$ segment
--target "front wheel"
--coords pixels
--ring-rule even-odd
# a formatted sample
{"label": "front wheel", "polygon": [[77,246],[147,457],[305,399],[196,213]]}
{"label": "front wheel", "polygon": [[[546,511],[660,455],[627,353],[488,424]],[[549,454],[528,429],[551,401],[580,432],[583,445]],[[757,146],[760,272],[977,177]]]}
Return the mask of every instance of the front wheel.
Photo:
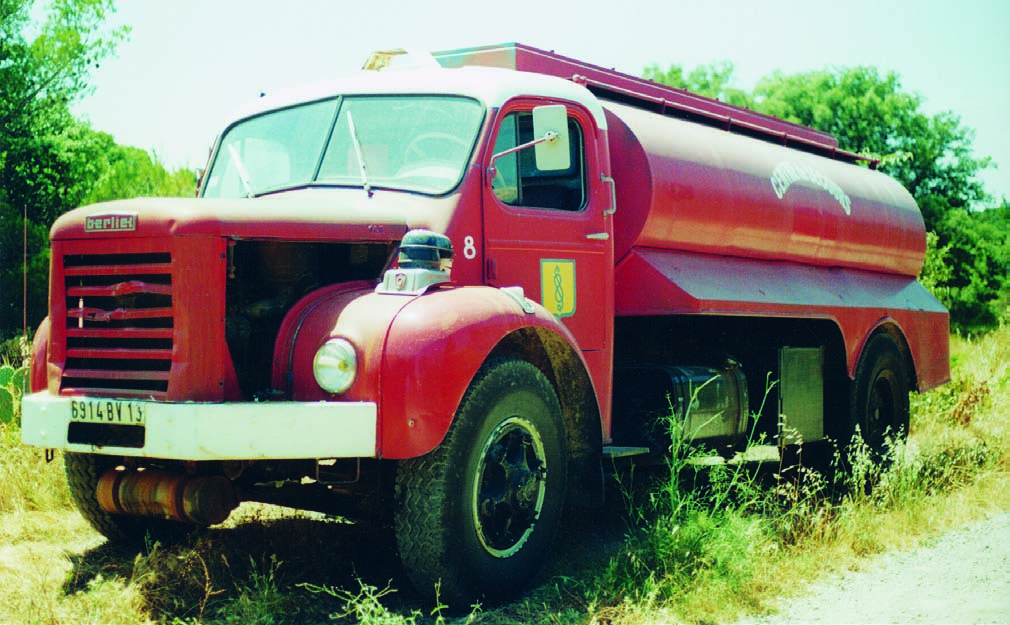
{"label": "front wheel", "polygon": [[501,360],[484,365],[467,392],[454,421],[441,445],[430,454],[400,463],[396,482],[397,506],[395,521],[398,546],[406,570],[417,591],[432,597],[438,584],[441,599],[466,605],[475,600],[496,600],[513,595],[531,581],[550,549],[562,510],[567,473],[566,447],[560,405],[550,383],[539,370],[522,360]]}

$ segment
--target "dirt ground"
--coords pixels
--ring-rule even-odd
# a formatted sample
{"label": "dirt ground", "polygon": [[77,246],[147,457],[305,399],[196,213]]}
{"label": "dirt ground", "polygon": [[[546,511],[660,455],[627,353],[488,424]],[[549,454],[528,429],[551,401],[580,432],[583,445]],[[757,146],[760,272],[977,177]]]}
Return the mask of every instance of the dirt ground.
{"label": "dirt ground", "polygon": [[914,550],[891,552],[859,562],[858,570],[842,571],[805,589],[800,596],[780,602],[777,614],[741,621],[738,625],[838,624],[959,624],[1010,624],[1010,513],[1003,513],[983,521],[949,532]]}

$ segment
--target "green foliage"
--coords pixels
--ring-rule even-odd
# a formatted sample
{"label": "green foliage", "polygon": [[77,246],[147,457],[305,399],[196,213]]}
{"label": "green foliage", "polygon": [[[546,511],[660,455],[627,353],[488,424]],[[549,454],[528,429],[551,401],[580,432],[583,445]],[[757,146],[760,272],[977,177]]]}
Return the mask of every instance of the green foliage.
{"label": "green foliage", "polygon": [[930,290],[940,299],[944,302],[944,288],[939,285],[950,279],[952,274],[949,257],[950,245],[939,247],[937,234],[931,231],[927,233],[927,247],[924,263],[918,279],[926,288]]}
{"label": "green foliage", "polygon": [[950,310],[953,328],[963,332],[975,332],[995,327],[1006,313],[1006,293],[1010,280],[1010,231],[1005,212],[1001,218],[998,210],[978,212],[963,209],[949,209],[937,227],[938,244],[943,245],[946,252],[949,274],[946,279],[937,282],[938,296]]}
{"label": "green foliage", "polygon": [[13,367],[7,364],[3,364],[5,365],[0,365],[0,388],[8,386],[11,382],[15,371]]}
{"label": "green foliage", "polygon": [[10,390],[4,386],[0,386],[0,423],[11,423],[14,419],[14,397]]}
{"label": "green foliage", "polygon": [[656,82],[682,89],[707,97],[713,98],[737,106],[752,108],[754,103],[752,97],[742,90],[730,86],[734,69],[733,64],[727,60],[716,63],[698,66],[686,75],[681,67],[674,65],[665,70],[654,64],[647,66],[643,72],[643,77]]}
{"label": "green foliage", "polygon": [[[399,614],[383,604],[382,600],[397,591],[389,584],[381,590],[358,578],[359,590],[354,592],[338,588],[306,584],[300,585],[311,593],[328,595],[339,600],[343,607],[329,616],[334,620],[352,618],[361,625],[417,625],[419,619],[424,619],[424,613],[416,608],[406,615]],[[447,607],[436,598],[436,606],[429,615],[434,617],[433,625],[445,625],[448,621],[442,613]],[[480,606],[475,606],[465,621],[461,621],[459,625],[470,625],[480,613]],[[438,596],[438,588],[436,588],[436,597]]]}
{"label": "green foliage", "polygon": [[99,155],[101,165],[93,185],[82,203],[87,204],[103,201],[136,197],[181,197],[196,195],[196,176],[192,170],[180,169],[170,172],[155,158],[145,151],[138,148],[113,144],[110,136],[102,133],[107,138],[110,146]]}
{"label": "green foliage", "polygon": [[[903,92],[898,76],[893,71],[882,76],[874,67],[856,67],[785,75],[777,72],[759,81],[753,93],[759,111],[834,134],[842,148],[884,159],[880,169],[902,183],[917,200],[933,195],[945,198],[951,207],[967,207],[987,199],[977,173],[989,166],[989,158],[976,159],[972,156],[973,131],[962,126],[960,118],[950,111],[931,116],[921,113],[922,100],[920,96]],[[924,211],[927,229],[935,229],[937,215]]]}
{"label": "green foliage", "polygon": [[26,380],[26,368],[20,365],[16,367],[5,361],[0,367],[0,424],[13,424],[16,428],[20,422],[20,400],[24,391]]}
{"label": "green foliage", "polygon": [[98,132],[71,117],[68,104],[88,91],[88,73],[128,35],[127,27],[108,29],[103,24],[114,11],[113,0],[54,0],[44,5],[44,19],[28,23],[34,0],[0,0],[0,223],[0,316],[0,339],[14,335],[25,323],[35,327],[46,313],[48,294],[48,231],[56,217],[85,203],[143,195],[192,195],[195,190],[195,174],[183,169],[171,173],[141,150],[117,145],[109,134]]}
{"label": "green foliage", "polygon": [[[20,187],[43,193],[43,197],[29,207],[29,218],[41,221],[44,215],[35,211],[56,209],[47,205],[53,198],[52,190],[67,182],[59,162],[53,163],[53,158],[59,150],[58,139],[73,123],[67,104],[87,90],[87,72],[109,54],[126,35],[125,28],[107,32],[102,29],[103,22],[112,11],[112,0],[57,0],[47,3],[44,20],[29,27],[29,14],[34,4],[34,0],[4,0],[0,5],[0,137],[0,173],[5,196],[0,199],[20,206],[26,199],[22,189],[11,194],[11,188]],[[28,40],[26,32],[34,36]]]}

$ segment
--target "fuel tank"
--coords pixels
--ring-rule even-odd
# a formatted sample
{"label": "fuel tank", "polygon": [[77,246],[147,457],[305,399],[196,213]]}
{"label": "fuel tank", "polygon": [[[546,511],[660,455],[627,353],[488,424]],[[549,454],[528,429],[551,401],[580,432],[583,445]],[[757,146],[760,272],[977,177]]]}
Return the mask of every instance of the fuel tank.
{"label": "fuel tank", "polygon": [[608,137],[618,208],[615,218],[615,259],[618,263],[634,248],[653,248],[770,261],[787,261],[820,267],[841,267],[914,277],[918,275],[925,255],[925,232],[922,217],[912,197],[900,184],[881,173],[847,159],[835,159],[602,99],[608,123]]}

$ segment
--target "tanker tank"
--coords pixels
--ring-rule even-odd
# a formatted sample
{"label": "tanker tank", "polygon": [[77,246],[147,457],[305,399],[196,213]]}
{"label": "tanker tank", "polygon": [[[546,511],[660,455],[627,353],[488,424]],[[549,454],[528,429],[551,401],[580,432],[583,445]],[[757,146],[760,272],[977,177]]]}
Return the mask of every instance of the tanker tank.
{"label": "tanker tank", "polygon": [[910,194],[893,179],[867,167],[819,155],[602,99],[608,123],[608,134],[618,210],[615,216],[615,258],[618,263],[634,248],[647,248],[779,262],[788,261],[816,267],[839,267],[904,276],[917,277],[925,256],[925,234],[922,216]]}

